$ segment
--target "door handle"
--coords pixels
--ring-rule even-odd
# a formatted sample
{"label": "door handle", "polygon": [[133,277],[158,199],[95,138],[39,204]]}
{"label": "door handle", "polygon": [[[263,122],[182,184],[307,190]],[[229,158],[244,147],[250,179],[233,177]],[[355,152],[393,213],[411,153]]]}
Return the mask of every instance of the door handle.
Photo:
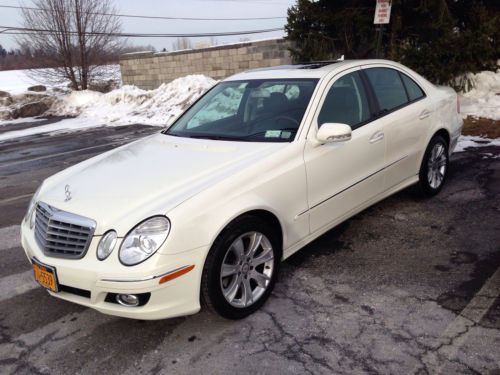
{"label": "door handle", "polygon": [[370,136],[369,143],[375,143],[384,139],[384,133],[380,131],[376,131],[371,137]]}
{"label": "door handle", "polygon": [[427,110],[423,110],[419,116],[419,119],[422,120],[430,116],[431,112]]}

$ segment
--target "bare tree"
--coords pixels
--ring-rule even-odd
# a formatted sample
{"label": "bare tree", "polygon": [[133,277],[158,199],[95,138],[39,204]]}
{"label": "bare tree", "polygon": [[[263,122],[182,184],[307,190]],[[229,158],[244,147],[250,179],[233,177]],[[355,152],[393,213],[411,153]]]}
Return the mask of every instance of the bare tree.
{"label": "bare tree", "polygon": [[22,8],[23,26],[34,31],[17,39],[19,44],[31,46],[32,50],[40,51],[46,67],[51,65],[51,69],[31,71],[31,75],[51,83],[59,83],[69,80],[73,89],[80,90],[86,90],[90,82],[98,80],[104,76],[106,69],[102,65],[106,60],[107,56],[113,55],[120,48],[122,44],[116,34],[121,32],[121,23],[118,17],[112,0],[32,0],[32,6]]}

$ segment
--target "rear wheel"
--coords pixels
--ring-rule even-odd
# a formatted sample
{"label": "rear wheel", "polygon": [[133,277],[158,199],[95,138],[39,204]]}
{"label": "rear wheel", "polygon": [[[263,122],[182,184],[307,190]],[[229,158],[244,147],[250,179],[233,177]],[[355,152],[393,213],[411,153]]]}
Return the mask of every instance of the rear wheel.
{"label": "rear wheel", "polygon": [[270,225],[252,216],[245,216],[236,220],[227,227],[216,240],[206,260],[203,272],[201,290],[202,298],[206,305],[222,316],[229,319],[241,319],[251,314],[263,305],[271,293],[277,278],[281,255],[280,242]]}
{"label": "rear wheel", "polygon": [[418,186],[421,193],[427,196],[432,196],[437,194],[442,188],[446,180],[449,164],[448,145],[444,138],[440,136],[434,136],[431,140],[425,152],[419,174],[419,182]]}

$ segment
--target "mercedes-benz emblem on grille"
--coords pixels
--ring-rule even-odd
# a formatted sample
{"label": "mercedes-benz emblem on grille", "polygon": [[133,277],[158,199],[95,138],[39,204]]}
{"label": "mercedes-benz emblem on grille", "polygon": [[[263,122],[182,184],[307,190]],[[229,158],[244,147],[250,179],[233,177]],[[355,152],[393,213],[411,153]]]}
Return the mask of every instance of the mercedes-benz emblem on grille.
{"label": "mercedes-benz emblem on grille", "polygon": [[65,188],[65,197],[66,195],[65,201],[67,201],[71,200],[72,196],[71,197],[70,185],[66,185]]}

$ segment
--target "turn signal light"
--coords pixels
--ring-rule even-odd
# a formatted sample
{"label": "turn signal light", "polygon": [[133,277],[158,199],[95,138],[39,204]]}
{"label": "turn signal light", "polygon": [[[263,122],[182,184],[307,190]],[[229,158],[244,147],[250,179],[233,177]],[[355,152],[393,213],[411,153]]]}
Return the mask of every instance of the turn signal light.
{"label": "turn signal light", "polygon": [[196,266],[192,265],[189,265],[191,266],[187,266],[169,274],[164,276],[160,279],[159,284],[162,284],[177,278],[191,271]]}

